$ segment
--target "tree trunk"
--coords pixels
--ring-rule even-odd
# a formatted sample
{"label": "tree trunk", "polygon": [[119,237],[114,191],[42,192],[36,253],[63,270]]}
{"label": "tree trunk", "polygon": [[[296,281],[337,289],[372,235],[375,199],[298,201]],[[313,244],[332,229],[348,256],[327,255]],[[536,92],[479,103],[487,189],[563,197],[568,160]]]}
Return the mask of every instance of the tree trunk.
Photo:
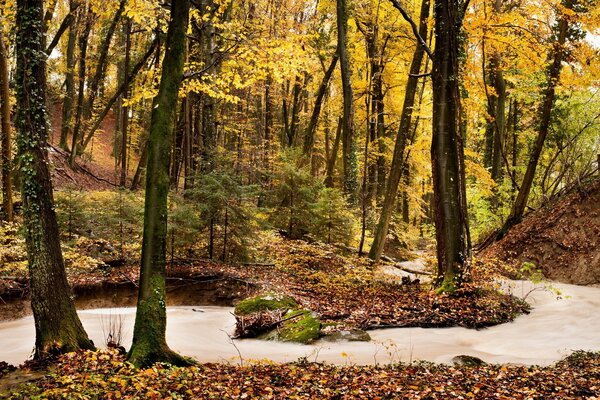
{"label": "tree trunk", "polygon": [[[114,94],[107,102],[103,109],[96,118],[82,144],[81,151],[85,150],[85,149],[93,137],[94,134],[100,126],[105,117],[107,116],[110,110],[125,90],[125,86],[123,81],[119,86]],[[130,73],[128,78],[130,82],[134,80],[136,76],[146,63],[155,50],[160,49],[158,38],[156,38],[149,47],[146,52],[134,67]]]}
{"label": "tree trunk", "polygon": [[334,184],[333,175],[338,152],[342,134],[343,118],[339,117],[338,124],[336,134],[329,158],[327,159],[326,172],[326,177],[324,182],[325,186],[329,188],[333,188]]}
{"label": "tree trunk", "polygon": [[78,72],[79,80],[78,97],[75,120],[75,124],[73,132],[71,151],[69,159],[69,164],[73,167],[78,152],[81,151],[81,146],[79,145],[82,120],[83,113],[86,75],[86,60],[89,37],[92,25],[92,13],[89,9],[84,11],[84,28],[79,37],[79,48],[80,52],[79,57],[79,68]]}
{"label": "tree trunk", "polygon": [[265,105],[264,110],[264,142],[263,150],[264,152],[264,168],[268,176],[271,166],[271,152],[272,130],[274,117],[273,112],[274,107],[273,102],[273,97],[271,91],[273,80],[270,74],[266,78],[264,98]]}
{"label": "tree trunk", "polygon": [[186,36],[190,5],[188,0],[172,0],[171,5],[171,16],[168,29],[159,90],[153,105],[148,146],[148,158],[146,180],[144,227],[138,301],[132,346],[128,354],[128,360],[137,366],[147,366],[157,362],[165,362],[178,365],[185,365],[191,362],[170,350],[166,342],[166,290],[165,285],[167,222],[167,200],[169,188],[169,170],[171,147],[178,93],[183,75],[183,66],[185,58]]}
{"label": "tree trunk", "polygon": [[[126,185],[128,170],[128,141],[129,119],[129,106],[123,104],[121,111],[122,114],[121,119],[122,126],[121,127],[121,161],[120,182],[120,186],[123,187]],[[124,28],[125,32],[125,49],[124,70],[123,74],[124,80],[124,86],[123,99],[128,101],[130,81],[129,82],[129,77],[131,46],[131,35],[132,23],[130,18],[127,18]]]}
{"label": "tree trunk", "polygon": [[11,123],[10,119],[11,113],[10,99],[9,78],[8,55],[2,31],[0,29],[0,125],[2,152],[1,154],[2,176],[3,213],[5,222],[13,222],[13,207],[12,184],[12,156],[11,158],[12,142]]}
{"label": "tree trunk", "polygon": [[433,89],[433,107],[432,145],[431,149],[434,202],[434,216],[436,232],[438,267],[436,284],[440,292],[453,291],[467,279],[470,271],[471,250],[466,207],[466,198],[463,144],[460,130],[459,55],[461,48],[463,5],[457,1],[435,0],[435,48],[432,73]]}
{"label": "tree trunk", "polygon": [[353,94],[351,83],[351,77],[350,64],[347,45],[348,11],[346,0],[337,0],[337,27],[338,53],[340,61],[343,95],[342,139],[343,157],[343,173],[344,191],[348,196],[349,202],[356,203],[356,194],[358,183],[358,171],[355,139],[354,134],[354,117]]}
{"label": "tree trunk", "polygon": [[16,72],[16,82],[17,114],[16,118],[18,154],[20,164],[25,235],[28,255],[31,297],[31,305],[34,317],[36,334],[35,359],[44,358],[51,351],[67,352],[82,349],[93,349],[93,344],[88,338],[77,315],[66,276],[60,243],[58,226],[53,204],[53,194],[46,149],[48,134],[46,108],[46,82],[44,38],[42,24],[43,0],[18,0],[16,18],[17,67]]}
{"label": "tree trunk", "polygon": [[[75,56],[75,50],[77,42],[77,26],[75,13],[73,15],[74,21],[70,24],[68,37],[67,39],[66,62],[65,87],[65,96],[63,101],[61,134],[60,137],[59,146],[64,150],[68,150],[68,138],[73,132],[73,115],[75,92],[75,84],[74,80],[76,59]],[[74,13],[79,4],[74,0],[70,0],[70,12]]]}
{"label": "tree trunk", "polygon": [[[88,96],[84,110],[84,115],[87,121],[89,122],[93,114],[94,103],[99,93],[100,86],[105,77],[109,50],[112,42],[112,39],[125,8],[126,0],[120,0],[119,8],[117,10],[107,30],[105,37],[102,42],[100,47],[98,60],[94,74],[88,85],[89,87]],[[126,25],[130,25],[129,18]]]}
{"label": "tree trunk", "polygon": [[132,192],[133,191],[137,190],[141,182],[143,172],[145,171],[146,167],[148,148],[147,139],[142,148],[142,152],[141,153],[136,171],[132,179],[131,188]]}
{"label": "tree trunk", "polygon": [[315,140],[315,135],[321,110],[324,98],[327,92],[328,85],[338,60],[338,54],[336,53],[333,57],[329,66],[324,76],[318,90],[312,114],[304,139],[303,149],[304,161],[306,164],[310,164]]}
{"label": "tree trunk", "polygon": [[288,138],[288,146],[292,147],[296,144],[299,125],[299,116],[301,108],[300,101],[301,103],[300,97],[303,87],[303,83],[301,77],[297,74],[293,88],[293,93],[291,115],[291,120]]}
{"label": "tree trunk", "polygon": [[558,21],[558,35],[551,57],[551,63],[548,70],[547,81],[546,87],[540,111],[539,123],[537,131],[538,134],[532,150],[527,168],[521,185],[509,217],[497,236],[497,240],[501,239],[512,227],[521,221],[525,210],[533,183],[538,162],[543,149],[544,143],[549,129],[555,96],[555,89],[560,79],[560,75],[562,63],[564,56],[564,46],[566,42],[569,25],[567,19],[564,17]]}
{"label": "tree trunk", "polygon": [[[397,133],[393,156],[380,217],[376,228],[373,242],[368,257],[374,260],[379,260],[383,252],[391,218],[393,212],[399,184],[404,168],[405,158],[404,154],[408,137],[412,126],[412,117],[419,78],[418,77],[421,68],[425,50],[422,44],[418,42],[415,49],[406,86],[405,95],[399,129]],[[430,4],[430,0],[423,0],[421,5],[419,29],[419,34],[425,41],[427,36],[427,23],[429,16]]]}

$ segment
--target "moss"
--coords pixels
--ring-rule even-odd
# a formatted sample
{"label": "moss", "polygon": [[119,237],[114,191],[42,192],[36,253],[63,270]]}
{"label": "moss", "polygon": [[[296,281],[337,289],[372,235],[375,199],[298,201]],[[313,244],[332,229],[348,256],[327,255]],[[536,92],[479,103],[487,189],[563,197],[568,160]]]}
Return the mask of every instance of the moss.
{"label": "moss", "polygon": [[295,300],[288,296],[273,294],[267,294],[243,300],[235,306],[235,315],[248,315],[256,312],[276,310],[282,309],[291,310],[298,308],[298,304]]}
{"label": "moss", "polygon": [[285,318],[291,318],[284,322],[281,327],[270,332],[263,336],[262,338],[268,340],[277,340],[285,342],[293,342],[307,344],[319,338],[321,329],[321,322],[308,310],[289,311]]}
{"label": "moss", "polygon": [[444,278],[441,284],[436,290],[436,294],[443,294],[452,293],[456,291],[458,289],[457,280],[455,275],[450,273],[447,273],[444,277]]}

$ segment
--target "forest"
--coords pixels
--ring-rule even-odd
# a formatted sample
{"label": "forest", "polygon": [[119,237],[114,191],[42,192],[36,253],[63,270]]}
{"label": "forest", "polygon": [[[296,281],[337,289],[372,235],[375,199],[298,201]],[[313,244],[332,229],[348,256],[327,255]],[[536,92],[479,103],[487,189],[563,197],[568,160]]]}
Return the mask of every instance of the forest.
{"label": "forest", "polygon": [[600,397],[600,137],[600,4],[593,0],[217,0],[0,0],[0,399],[140,399],[303,398],[320,399],[575,399]]}

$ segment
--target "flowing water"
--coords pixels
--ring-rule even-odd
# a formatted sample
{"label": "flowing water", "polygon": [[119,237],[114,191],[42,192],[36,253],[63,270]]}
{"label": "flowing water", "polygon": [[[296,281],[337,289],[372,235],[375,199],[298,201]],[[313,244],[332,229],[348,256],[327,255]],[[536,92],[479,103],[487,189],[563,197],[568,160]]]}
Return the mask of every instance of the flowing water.
{"label": "flowing water", "polygon": [[[167,340],[173,349],[204,362],[222,362],[239,363],[241,359],[245,362],[252,360],[271,360],[277,362],[295,361],[305,356],[308,360],[340,364],[383,364],[400,361],[407,362],[419,359],[442,363],[449,362],[454,356],[464,354],[478,357],[487,362],[548,365],[575,350],[600,350],[600,288],[558,284],[553,285],[562,291],[562,299],[557,299],[556,294],[541,290],[534,291],[526,298],[535,307],[530,314],[519,316],[514,322],[480,330],[457,328],[424,329],[420,328],[404,328],[370,331],[372,342],[330,342],[319,341],[311,345],[290,344],[250,339],[232,341],[229,336],[233,331],[235,320],[231,313],[234,309],[227,307],[205,306],[168,308]],[[97,345],[104,344],[110,325],[121,324],[123,336],[122,344],[126,347],[130,345],[135,313],[135,308],[113,308],[80,311],[80,316],[87,331]],[[0,323],[0,359],[15,364],[21,363],[31,355],[34,341],[34,326],[32,316],[18,320]],[[526,295],[533,285],[528,282],[511,282],[516,296]]]}

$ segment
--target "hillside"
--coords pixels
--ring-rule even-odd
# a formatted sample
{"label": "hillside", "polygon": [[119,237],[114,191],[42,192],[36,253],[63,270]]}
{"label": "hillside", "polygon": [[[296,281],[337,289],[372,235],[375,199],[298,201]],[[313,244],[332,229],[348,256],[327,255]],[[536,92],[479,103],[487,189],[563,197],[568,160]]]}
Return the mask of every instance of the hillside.
{"label": "hillside", "polygon": [[505,237],[484,250],[481,255],[486,258],[495,258],[506,262],[513,267],[520,268],[524,262],[531,262],[541,269],[547,278],[567,283],[587,285],[600,284],[600,178],[595,181],[575,190],[557,202],[531,213]]}

